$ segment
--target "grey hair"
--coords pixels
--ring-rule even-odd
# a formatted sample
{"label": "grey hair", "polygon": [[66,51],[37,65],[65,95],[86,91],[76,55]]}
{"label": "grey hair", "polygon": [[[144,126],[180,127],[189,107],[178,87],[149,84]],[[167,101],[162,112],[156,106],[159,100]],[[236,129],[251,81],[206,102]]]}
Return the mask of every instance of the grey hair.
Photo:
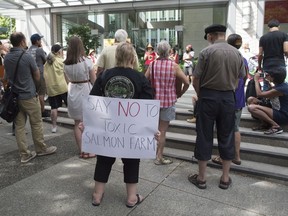
{"label": "grey hair", "polygon": [[126,41],[128,37],[128,36],[127,32],[123,29],[118,29],[115,33],[115,41],[118,42],[126,42]]}
{"label": "grey hair", "polygon": [[167,41],[163,40],[159,42],[157,46],[157,50],[159,57],[163,57],[165,58],[169,56],[169,52],[171,48],[171,47]]}

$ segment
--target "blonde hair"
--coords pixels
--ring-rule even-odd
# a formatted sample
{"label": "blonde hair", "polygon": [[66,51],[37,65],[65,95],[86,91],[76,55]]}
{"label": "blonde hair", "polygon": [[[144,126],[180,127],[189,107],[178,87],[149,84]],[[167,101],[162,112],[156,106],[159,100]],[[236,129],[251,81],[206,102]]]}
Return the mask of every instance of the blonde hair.
{"label": "blonde hair", "polygon": [[117,46],[116,51],[115,57],[116,59],[116,66],[119,67],[129,67],[134,64],[135,58],[136,53],[134,48],[131,44],[126,42],[122,42]]}

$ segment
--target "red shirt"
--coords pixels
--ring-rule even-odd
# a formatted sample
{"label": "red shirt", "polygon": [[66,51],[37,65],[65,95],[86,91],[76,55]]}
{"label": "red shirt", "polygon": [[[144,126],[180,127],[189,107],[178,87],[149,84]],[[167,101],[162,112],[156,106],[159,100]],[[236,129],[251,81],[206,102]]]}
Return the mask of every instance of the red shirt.
{"label": "red shirt", "polygon": [[145,62],[145,65],[149,65],[150,63],[156,59],[156,53],[154,52],[150,53],[146,52],[147,57],[148,56]]}

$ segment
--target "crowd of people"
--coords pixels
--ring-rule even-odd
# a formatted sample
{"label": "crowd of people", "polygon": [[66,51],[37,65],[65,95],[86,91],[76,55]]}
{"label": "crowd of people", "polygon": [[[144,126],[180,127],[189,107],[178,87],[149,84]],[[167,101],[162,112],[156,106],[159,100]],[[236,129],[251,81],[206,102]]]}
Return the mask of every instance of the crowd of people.
{"label": "crowd of people", "polygon": [[[192,119],[187,121],[196,124],[197,135],[194,155],[198,162],[199,172],[188,175],[188,181],[200,189],[206,189],[206,166],[212,155],[214,132],[216,126],[219,155],[211,160],[222,165],[222,174],[219,181],[219,188],[228,189],[232,183],[229,173],[231,164],[241,165],[240,152],[241,135],[239,129],[242,110],[245,105],[245,94],[244,90],[248,72],[248,62],[239,51],[242,44],[242,37],[237,34],[231,34],[226,38],[226,26],[218,24],[213,24],[204,29],[204,38],[210,45],[200,51],[197,64],[194,63],[194,51],[191,44],[187,45],[183,57],[180,61],[177,49],[171,47],[167,40],[160,41],[155,48],[150,44],[147,45],[144,58],[145,62],[145,73],[138,72],[139,64],[137,55],[133,45],[127,42],[128,34],[124,29],[120,29],[115,32],[115,43],[111,46],[105,47],[96,59],[94,50],[90,50],[87,56],[82,41],[77,35],[69,38],[66,58],[63,57],[63,48],[59,43],[52,45],[51,51],[47,56],[42,47],[42,36],[38,34],[33,34],[30,39],[32,45],[28,48],[26,38],[22,32],[15,32],[11,34],[10,41],[13,47],[9,50],[4,50],[2,43],[0,49],[6,55],[1,55],[0,65],[4,65],[5,73],[3,79],[12,83],[19,95],[18,100],[19,112],[14,121],[16,141],[19,149],[21,163],[26,163],[38,156],[50,155],[56,152],[57,146],[47,146],[44,141],[42,119],[48,115],[44,108],[44,95],[48,94],[48,101],[51,108],[51,133],[57,133],[57,111],[64,103],[67,107],[69,117],[74,120],[74,134],[80,158],[86,159],[96,157],[96,155],[82,151],[82,134],[84,129],[82,100],[89,95],[112,97],[106,85],[113,83],[116,78],[118,86],[125,81],[125,85],[131,93],[116,97],[131,99],[155,99],[160,101],[159,122],[158,131],[154,131],[157,146],[154,165],[168,165],[174,162],[163,155],[168,127],[170,122],[176,118],[176,102],[187,90],[191,82],[196,93],[192,98],[194,110]],[[247,98],[248,110],[253,117],[263,122],[257,129],[261,130],[265,128],[264,133],[268,135],[282,133],[281,124],[288,124],[288,85],[285,81],[286,75],[284,56],[288,57],[288,35],[279,31],[279,23],[276,19],[268,22],[269,32],[260,38],[258,61],[258,71],[254,76],[256,96]],[[137,185],[139,177],[140,158],[122,158],[127,195],[126,206],[130,209],[144,200],[137,190]],[[111,170],[116,158],[98,154],[94,176],[95,183],[92,199],[92,205],[99,206],[104,196],[105,186],[108,181]],[[28,118],[31,128],[35,151],[28,150],[25,127]],[[263,74],[270,87],[261,89],[261,74]],[[271,107],[261,106],[261,98],[268,98],[271,103]],[[21,68],[21,73],[18,73],[14,83],[14,75],[17,68]],[[179,64],[182,59],[184,65],[182,70]],[[178,90],[177,82],[182,83]]]}

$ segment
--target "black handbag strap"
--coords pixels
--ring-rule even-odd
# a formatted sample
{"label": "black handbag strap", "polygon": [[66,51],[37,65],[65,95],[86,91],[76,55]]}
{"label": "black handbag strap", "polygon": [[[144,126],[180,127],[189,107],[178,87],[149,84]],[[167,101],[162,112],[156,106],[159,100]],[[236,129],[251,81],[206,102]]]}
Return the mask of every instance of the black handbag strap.
{"label": "black handbag strap", "polygon": [[15,85],[16,80],[18,71],[18,68],[20,60],[25,52],[26,51],[23,51],[17,61],[16,67],[14,73],[13,84],[11,85]]}

